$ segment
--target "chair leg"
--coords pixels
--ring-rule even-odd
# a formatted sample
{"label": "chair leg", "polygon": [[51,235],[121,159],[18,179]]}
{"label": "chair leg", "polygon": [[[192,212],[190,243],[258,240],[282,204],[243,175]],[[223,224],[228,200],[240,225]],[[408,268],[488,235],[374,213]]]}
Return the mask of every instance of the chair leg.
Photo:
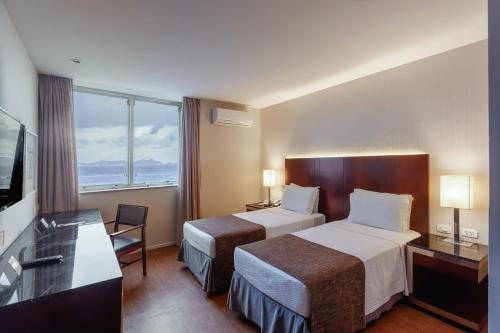
{"label": "chair leg", "polygon": [[147,264],[146,251],[146,247],[147,246],[143,245],[142,250],[142,259],[143,271],[143,275],[146,276],[147,274]]}

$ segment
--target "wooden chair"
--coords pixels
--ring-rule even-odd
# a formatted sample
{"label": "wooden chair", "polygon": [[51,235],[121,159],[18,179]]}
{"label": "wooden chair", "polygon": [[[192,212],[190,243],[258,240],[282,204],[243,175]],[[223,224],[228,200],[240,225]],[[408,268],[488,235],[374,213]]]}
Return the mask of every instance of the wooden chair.
{"label": "wooden chair", "polygon": [[[147,275],[146,246],[146,235],[145,231],[147,222],[148,207],[132,205],[119,204],[117,211],[116,220],[107,222],[104,224],[114,224],[114,233],[109,234],[121,268],[141,260],[143,264],[143,275]],[[126,254],[141,249],[142,251],[142,257],[128,262],[121,261],[120,257]],[[141,239],[125,235],[124,234],[136,229],[141,229]],[[119,230],[120,225],[133,226],[123,230]]]}

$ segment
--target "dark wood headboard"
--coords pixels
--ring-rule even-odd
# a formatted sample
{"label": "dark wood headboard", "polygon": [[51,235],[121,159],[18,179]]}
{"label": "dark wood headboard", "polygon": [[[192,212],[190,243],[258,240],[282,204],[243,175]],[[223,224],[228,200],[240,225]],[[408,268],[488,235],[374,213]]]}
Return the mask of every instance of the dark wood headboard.
{"label": "dark wood headboard", "polygon": [[410,228],[423,234],[429,232],[429,154],[420,154],[416,155],[365,156],[345,157],[303,158],[285,159],[285,184],[293,183],[303,186],[320,186],[319,212],[325,214],[328,222],[346,218],[349,214],[349,194],[356,188],[398,194],[411,194],[414,198],[411,216]]}

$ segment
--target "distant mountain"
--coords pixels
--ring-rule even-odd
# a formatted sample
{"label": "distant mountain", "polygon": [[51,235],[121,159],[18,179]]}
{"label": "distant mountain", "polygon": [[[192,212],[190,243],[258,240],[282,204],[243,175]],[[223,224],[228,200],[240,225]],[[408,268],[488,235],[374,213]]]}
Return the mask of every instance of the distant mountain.
{"label": "distant mountain", "polygon": [[78,162],[79,166],[90,167],[122,167],[126,166],[127,162],[122,160],[123,161],[111,161],[99,160],[101,161],[87,162],[89,163],[82,162]]}
{"label": "distant mountain", "polygon": [[134,162],[134,165],[137,166],[163,166],[164,164],[159,161],[158,161],[151,159],[146,159],[148,160],[143,159],[142,160],[138,160]]}
{"label": "distant mountain", "polygon": [[167,170],[175,171],[178,167],[178,163],[162,163],[158,161],[151,159],[147,159],[149,160],[141,159],[143,160],[138,160],[134,162],[134,167],[138,169],[141,168],[153,168]]}
{"label": "distant mountain", "polygon": [[[167,170],[177,170],[179,164],[175,163],[164,163],[151,159],[142,159],[134,162],[134,166],[138,168],[161,168]],[[102,167],[100,168],[107,167],[126,167],[127,162],[122,160],[116,161],[109,161],[102,160],[98,161],[90,162],[87,163],[83,162],[79,162],[79,167]]]}

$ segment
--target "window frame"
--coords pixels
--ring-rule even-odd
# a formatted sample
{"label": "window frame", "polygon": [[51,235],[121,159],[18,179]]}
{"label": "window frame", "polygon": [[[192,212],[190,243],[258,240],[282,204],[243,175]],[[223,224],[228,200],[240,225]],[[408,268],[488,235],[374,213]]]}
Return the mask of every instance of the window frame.
{"label": "window frame", "polygon": [[[171,184],[165,182],[134,184],[133,176],[134,166],[133,164],[134,160],[134,111],[135,102],[138,101],[154,103],[177,107],[179,126],[180,124],[180,113],[182,109],[182,102],[154,98],[131,94],[122,93],[79,86],[73,86],[73,92],[92,94],[96,95],[126,99],[128,108],[127,152],[128,184],[115,184],[97,185],[83,186],[79,184],[79,193],[104,192],[122,190],[139,189],[165,187],[177,187],[179,184]],[[75,133],[77,131],[75,123]]]}

